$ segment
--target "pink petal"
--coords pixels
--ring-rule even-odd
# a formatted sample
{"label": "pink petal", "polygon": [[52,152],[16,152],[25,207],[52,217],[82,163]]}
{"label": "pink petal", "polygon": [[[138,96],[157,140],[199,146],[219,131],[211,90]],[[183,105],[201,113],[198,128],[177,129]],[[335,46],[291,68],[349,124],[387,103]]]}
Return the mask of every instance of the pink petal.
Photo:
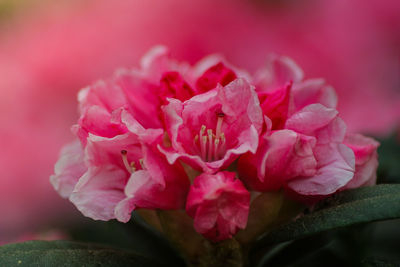
{"label": "pink petal", "polygon": [[291,104],[291,83],[287,84],[287,85],[272,92],[263,93],[259,93],[259,96],[263,113],[266,116],[272,121],[272,129],[279,129],[283,128],[288,116]]}
{"label": "pink petal", "polygon": [[158,152],[153,150],[150,146],[143,145],[143,162],[142,164],[144,169],[133,172],[128,181],[125,188],[125,194],[126,198],[118,205],[115,211],[116,218],[121,221],[125,222],[130,219],[130,213],[137,208],[160,209],[182,209],[184,205],[189,186],[189,180],[183,168],[179,164],[169,165],[163,155]]}
{"label": "pink petal", "polygon": [[287,57],[280,56],[272,56],[269,60],[266,68],[259,71],[255,76],[253,81],[257,88],[257,92],[270,92],[285,85],[289,83],[296,83],[302,80],[304,75],[301,69],[294,61]]}
{"label": "pink petal", "polygon": [[186,209],[189,215],[194,217],[194,226],[197,231],[213,241],[220,241],[232,237],[240,228],[244,229],[247,223],[250,201],[250,194],[239,180],[235,178],[235,173],[226,172],[219,172],[215,175],[203,174],[195,178],[194,182],[189,192],[186,205]]}
{"label": "pink petal", "polygon": [[115,218],[114,211],[118,203],[124,199],[124,195],[123,191],[128,177],[127,173],[123,170],[111,165],[103,165],[100,167],[92,167],[81,177],[70,197],[70,201],[82,212],[82,214],[95,220],[109,220]]}
{"label": "pink petal", "polygon": [[[212,90],[206,93],[198,95],[183,103],[174,99],[170,99],[168,105],[163,107],[167,129],[173,147],[165,147],[159,146],[160,151],[166,155],[169,163],[174,163],[177,159],[181,159],[194,168],[211,173],[228,166],[233,161],[240,155],[249,151],[255,153],[258,145],[258,137],[263,125],[262,115],[257,96],[251,86],[244,79],[238,79],[224,87],[219,85],[216,90]],[[226,152],[217,159],[207,160],[200,154],[200,145],[195,143],[195,137],[203,125],[213,130],[215,134],[218,117],[219,112],[224,114],[221,131],[225,134],[226,140]]]}
{"label": "pink petal", "polygon": [[296,110],[299,110],[308,105],[318,103],[323,105],[328,108],[336,108],[338,99],[335,90],[330,86],[325,84],[325,81],[322,79],[311,79],[295,84],[293,87],[293,97]]}
{"label": "pink petal", "polygon": [[318,170],[316,175],[311,177],[306,177],[303,179],[296,179],[289,182],[287,187],[302,195],[330,195],[343,187],[353,178],[355,169],[355,160],[353,151],[344,144],[336,144],[332,143],[332,144],[316,146],[315,153],[318,164]]}
{"label": "pink petal", "polygon": [[315,131],[324,127],[327,125],[337,116],[338,112],[336,109],[328,108],[320,104],[313,104],[308,106],[307,106],[294,114],[286,121],[285,128],[290,129],[294,131],[308,135],[312,135]]}
{"label": "pink petal", "polygon": [[346,136],[345,140],[345,144],[352,149],[355,155],[355,174],[353,178],[345,187],[345,189],[356,188],[362,186],[368,186],[376,184],[376,172],[378,165],[378,159],[377,150],[379,143],[371,138],[366,137],[358,134],[353,134]]}
{"label": "pink petal", "polygon": [[215,88],[219,84],[223,86],[224,86],[236,79],[236,75],[232,70],[228,68],[221,62],[220,62],[213,66],[212,66],[208,69],[200,76],[196,82],[196,87],[198,92],[201,93],[206,92],[210,90]]}
{"label": "pink petal", "polygon": [[316,143],[316,138],[301,135],[289,130],[279,130],[265,135],[262,140],[257,152],[255,155],[249,154],[239,160],[238,167],[240,177],[252,188],[259,191],[277,190],[290,180],[300,177],[315,175],[317,168],[317,162],[315,158],[313,150]]}
{"label": "pink petal", "polygon": [[85,165],[83,161],[83,151],[80,142],[77,140],[63,147],[61,151],[59,159],[56,164],[54,168],[54,172],[55,174],[50,177],[50,181],[54,188],[63,198],[68,198],[71,194],[80,177],[87,171],[87,167]]}

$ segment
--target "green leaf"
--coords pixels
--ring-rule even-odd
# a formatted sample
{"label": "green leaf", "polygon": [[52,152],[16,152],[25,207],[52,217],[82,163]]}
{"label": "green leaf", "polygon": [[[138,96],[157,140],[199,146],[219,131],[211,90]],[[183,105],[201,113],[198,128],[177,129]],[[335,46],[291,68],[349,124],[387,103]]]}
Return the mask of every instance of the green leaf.
{"label": "green leaf", "polygon": [[92,266],[131,266],[135,267],[148,266],[167,266],[158,262],[154,259],[150,259],[133,252],[93,244],[81,243],[66,241],[28,241],[28,242],[5,245],[0,247],[0,266],[83,266],[87,267]]}
{"label": "green leaf", "polygon": [[400,143],[399,139],[397,132],[388,138],[384,139],[377,139],[380,141],[380,145],[378,148],[379,162],[378,171],[378,183],[400,183]]}
{"label": "green leaf", "polygon": [[82,218],[79,224],[76,224],[75,227],[64,230],[72,240],[85,243],[94,243],[113,247],[121,249],[131,250],[148,258],[155,258],[159,261],[176,267],[185,266],[184,260],[181,258],[179,253],[161,233],[147,225],[143,221],[135,212],[128,223],[123,223],[113,220],[105,222],[103,221],[96,221],[86,218]]}
{"label": "green leaf", "polygon": [[286,241],[298,239],[310,236],[325,231],[329,230],[361,223],[398,218],[400,218],[400,185],[394,184],[392,185],[379,185],[371,187],[360,188],[339,193],[323,202],[318,206],[318,210],[312,213],[299,218],[294,221],[284,225],[262,236],[252,247],[256,250],[275,244]]}

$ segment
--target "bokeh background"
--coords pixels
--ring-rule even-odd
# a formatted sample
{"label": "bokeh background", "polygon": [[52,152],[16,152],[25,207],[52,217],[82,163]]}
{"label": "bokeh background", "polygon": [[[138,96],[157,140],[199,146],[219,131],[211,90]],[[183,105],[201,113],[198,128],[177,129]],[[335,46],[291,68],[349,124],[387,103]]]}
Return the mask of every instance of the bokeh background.
{"label": "bokeh background", "polygon": [[37,0],[0,0],[0,243],[4,243],[33,238],[39,236],[47,238],[62,236],[63,232],[56,232],[64,225],[78,223],[84,219],[69,202],[60,198],[51,187],[49,180],[61,146],[73,139],[69,127],[78,119],[76,95],[79,89],[98,79],[110,77],[116,68],[137,66],[142,55],[155,44],[168,45],[174,57],[193,63],[210,53],[221,53],[232,63],[253,72],[264,64],[270,53],[286,55],[294,59],[304,70],[308,78],[322,77],[335,88],[339,96],[339,109],[350,130],[382,138],[393,135],[400,126],[400,1],[395,0],[217,0]]}

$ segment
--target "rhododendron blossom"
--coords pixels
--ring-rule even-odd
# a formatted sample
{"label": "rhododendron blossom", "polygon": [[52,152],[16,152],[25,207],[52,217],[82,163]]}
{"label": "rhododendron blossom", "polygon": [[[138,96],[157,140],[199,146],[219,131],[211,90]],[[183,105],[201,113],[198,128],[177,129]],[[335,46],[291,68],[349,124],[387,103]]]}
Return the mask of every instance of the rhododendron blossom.
{"label": "rhododendron blossom", "polygon": [[376,151],[378,143],[370,138],[346,133],[346,126],[336,109],[337,98],[334,90],[321,79],[305,80],[303,72],[290,58],[273,56],[267,65],[253,76],[232,66],[219,56],[210,56],[193,66],[173,60],[165,47],[158,46],[143,58],[140,68],[131,70],[119,70],[112,79],[98,82],[82,90],[78,95],[80,118],[72,130],[78,139],[63,149],[51,180],[54,187],[62,196],[70,199],[83,214],[94,219],[128,221],[132,211],[141,208],[153,210],[185,210],[193,220],[193,228],[205,237],[215,242],[233,237],[241,228],[245,230],[251,205],[250,195],[265,192],[283,190],[290,197],[309,203],[345,189],[374,184],[376,179],[377,157]]}
{"label": "rhododendron blossom", "polygon": [[225,239],[230,237],[237,232],[238,228],[245,228],[249,211],[250,198],[250,194],[243,185],[241,181],[235,178],[235,173],[226,172],[219,172],[214,175],[204,173],[195,179],[188,195],[186,209],[189,215],[194,217],[194,227],[198,232],[211,239],[217,241]]}

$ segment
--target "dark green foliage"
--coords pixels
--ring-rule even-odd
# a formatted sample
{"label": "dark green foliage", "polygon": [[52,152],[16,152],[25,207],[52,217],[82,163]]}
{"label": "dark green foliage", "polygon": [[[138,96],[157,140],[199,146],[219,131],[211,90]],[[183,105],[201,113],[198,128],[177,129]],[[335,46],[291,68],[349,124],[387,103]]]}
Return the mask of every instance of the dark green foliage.
{"label": "dark green foliage", "polygon": [[378,175],[378,183],[400,183],[400,138],[396,134],[387,139],[379,140],[381,145],[378,149],[379,160]]}
{"label": "dark green foliage", "polygon": [[0,266],[52,266],[128,266],[140,267],[151,266],[167,266],[158,262],[154,259],[147,258],[133,252],[95,245],[87,243],[79,243],[67,241],[29,241],[24,243],[11,244],[0,247]]}
{"label": "dark green foliage", "polygon": [[256,247],[271,245],[282,242],[306,237],[324,231],[356,224],[380,220],[394,219],[400,217],[400,185],[379,185],[375,186],[344,191],[333,197],[328,199],[322,203],[327,203],[327,207],[321,209],[304,216],[292,222],[282,226],[268,233],[257,241]]}

